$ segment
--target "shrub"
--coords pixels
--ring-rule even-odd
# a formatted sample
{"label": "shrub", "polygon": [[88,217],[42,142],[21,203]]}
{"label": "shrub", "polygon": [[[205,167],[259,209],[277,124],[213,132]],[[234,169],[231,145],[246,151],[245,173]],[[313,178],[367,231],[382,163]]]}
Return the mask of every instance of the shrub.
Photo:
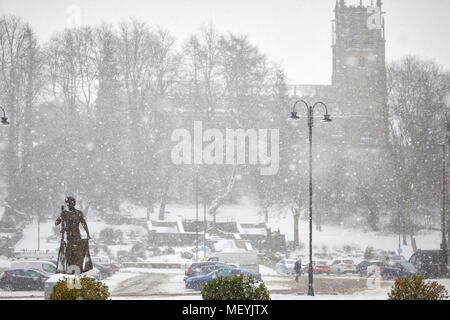
{"label": "shrub", "polygon": [[257,284],[257,282],[253,276],[243,274],[230,277],[222,277],[211,280],[203,287],[201,292],[203,300],[270,300],[269,293],[264,283]]}
{"label": "shrub", "polygon": [[65,279],[59,280],[55,285],[51,294],[49,298],[51,300],[106,300],[109,298],[110,294],[107,286],[102,283],[103,282],[97,280],[90,277],[81,277],[80,279],[81,289],[69,288]]}
{"label": "shrub", "polygon": [[111,228],[105,228],[100,231],[99,235],[100,239],[104,241],[105,244],[110,245],[121,243],[122,243],[123,239],[123,234],[121,230],[115,230]]}
{"label": "shrub", "polygon": [[351,254],[354,249],[351,245],[344,245],[343,250],[346,254]]}
{"label": "shrub", "polygon": [[388,294],[388,300],[442,300],[447,298],[447,291],[443,285],[439,285],[436,281],[430,282],[425,282],[422,275],[416,275],[415,277],[396,279],[394,285],[391,290]]}
{"label": "shrub", "polygon": [[158,247],[152,247],[147,249],[148,252],[151,253],[151,256],[158,256],[162,255],[162,252],[160,248]]}
{"label": "shrub", "polygon": [[162,251],[163,256],[164,255],[171,255],[176,253],[174,249],[170,247],[167,248]]}
{"label": "shrub", "polygon": [[144,244],[140,243],[137,243],[133,245],[130,250],[130,255],[131,255],[137,258],[145,259],[146,257],[146,252],[147,248]]}

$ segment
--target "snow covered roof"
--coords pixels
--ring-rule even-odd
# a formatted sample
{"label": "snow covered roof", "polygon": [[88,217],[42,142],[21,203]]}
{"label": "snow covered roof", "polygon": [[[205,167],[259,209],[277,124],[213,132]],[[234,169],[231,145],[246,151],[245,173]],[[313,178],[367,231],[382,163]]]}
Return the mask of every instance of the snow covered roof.
{"label": "snow covered roof", "polygon": [[220,251],[232,249],[236,248],[236,245],[234,241],[232,240],[224,239],[222,239],[214,243],[214,247],[215,251]]}
{"label": "snow covered roof", "polygon": [[243,228],[245,234],[253,234],[266,235],[267,233],[266,229],[262,228]]}
{"label": "snow covered roof", "polygon": [[241,248],[233,247],[235,248],[231,248],[227,247],[229,248],[225,248],[221,251],[224,252],[231,253],[246,252],[247,250]]}
{"label": "snow covered roof", "polygon": [[151,232],[164,233],[178,233],[179,231],[177,224],[177,222],[162,222],[158,221],[158,222],[150,220],[147,223],[148,230]]}
{"label": "snow covered roof", "polygon": [[159,226],[157,227],[153,226],[152,229],[148,229],[152,232],[165,233],[178,233],[178,229],[177,227],[165,226]]}

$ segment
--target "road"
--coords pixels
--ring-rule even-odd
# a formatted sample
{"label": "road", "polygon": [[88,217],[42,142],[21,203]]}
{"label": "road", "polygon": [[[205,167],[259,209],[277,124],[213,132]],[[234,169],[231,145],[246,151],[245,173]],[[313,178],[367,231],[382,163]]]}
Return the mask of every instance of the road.
{"label": "road", "polygon": [[[116,287],[112,292],[112,297],[166,297],[183,296],[200,297],[199,291],[184,288],[183,274],[170,274],[144,273],[121,282]],[[352,295],[372,290],[386,289],[392,287],[393,281],[387,281],[381,280],[379,283],[370,281],[366,278],[361,278],[355,275],[344,275],[340,276],[326,275],[316,275],[314,279],[314,287],[316,295]],[[271,294],[282,295],[302,295],[307,292],[308,284],[308,277],[305,275],[300,278],[298,283],[294,281],[294,276],[271,275],[263,276],[264,281]]]}
{"label": "road", "polygon": [[[184,275],[181,271],[177,273],[151,272],[142,272],[134,270],[131,272],[118,274],[115,279],[111,278],[104,281],[110,288],[112,299],[190,299],[194,300],[201,299],[201,295],[199,291],[185,288],[183,279]],[[380,281],[378,285],[370,282],[365,278],[361,278],[355,275],[315,275],[314,280],[315,295],[320,296],[340,298],[357,298],[359,294],[364,295],[377,292],[382,293],[381,297],[385,296],[385,292],[392,286],[393,281]],[[308,279],[307,275],[303,275],[297,284],[294,276],[274,275],[263,275],[263,280],[270,292],[271,296],[275,296],[279,299],[291,299],[297,297],[304,296],[307,291],[308,285]],[[43,299],[43,293],[39,292],[8,292],[2,291],[0,294],[0,299]]]}

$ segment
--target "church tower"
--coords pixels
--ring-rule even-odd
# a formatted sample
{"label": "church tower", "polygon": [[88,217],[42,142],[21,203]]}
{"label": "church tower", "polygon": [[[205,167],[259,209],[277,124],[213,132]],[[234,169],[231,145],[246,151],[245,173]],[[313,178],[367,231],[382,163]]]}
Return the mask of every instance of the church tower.
{"label": "church tower", "polygon": [[347,5],[345,0],[336,1],[335,16],[333,23],[333,39],[332,43],[333,61],[332,85],[336,99],[336,114],[344,117],[346,124],[344,130],[344,134],[352,144],[373,145],[379,145],[383,143],[386,132],[386,77],[385,54],[385,31],[381,0],[377,1],[376,5],[364,6],[361,0],[358,5]]}

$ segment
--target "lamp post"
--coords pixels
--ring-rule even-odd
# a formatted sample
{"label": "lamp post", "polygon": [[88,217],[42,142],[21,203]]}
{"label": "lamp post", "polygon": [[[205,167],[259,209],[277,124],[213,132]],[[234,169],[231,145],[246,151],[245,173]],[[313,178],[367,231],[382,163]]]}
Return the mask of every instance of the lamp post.
{"label": "lamp post", "polygon": [[442,270],[446,270],[448,262],[448,252],[446,232],[447,229],[446,224],[446,210],[447,212],[446,203],[447,199],[446,195],[447,191],[446,186],[447,181],[446,176],[446,168],[447,164],[446,160],[447,156],[447,149],[446,142],[442,144],[437,144],[433,146],[442,147],[442,207],[441,228],[442,236],[440,246],[441,254],[440,263]]}
{"label": "lamp post", "polygon": [[199,218],[199,186],[198,179],[199,181],[198,170],[198,166],[196,166],[195,185],[195,192],[196,212],[196,250],[195,259],[197,263],[198,261],[198,248],[199,238],[198,240],[199,234],[198,226]]}
{"label": "lamp post", "polygon": [[446,146],[445,142],[442,146],[442,164],[443,168],[442,175],[443,173],[442,184],[442,226],[441,224],[442,232],[442,239],[441,243],[442,257],[442,270],[446,270],[448,263],[447,241],[446,236],[446,229],[447,231],[446,223],[446,191],[447,193],[446,186],[446,156],[447,158],[446,150]]}
{"label": "lamp post", "polygon": [[309,130],[309,256],[308,279],[308,296],[314,296],[313,281],[313,274],[312,251],[312,199],[313,195],[312,178],[312,130],[314,123],[314,111],[316,106],[320,105],[324,107],[325,111],[323,122],[330,122],[332,121],[326,105],[322,102],[317,102],[312,106],[303,100],[299,100],[294,103],[292,112],[289,120],[297,120],[301,118],[299,118],[295,109],[298,103],[302,103],[306,106],[307,110],[307,122]]}

